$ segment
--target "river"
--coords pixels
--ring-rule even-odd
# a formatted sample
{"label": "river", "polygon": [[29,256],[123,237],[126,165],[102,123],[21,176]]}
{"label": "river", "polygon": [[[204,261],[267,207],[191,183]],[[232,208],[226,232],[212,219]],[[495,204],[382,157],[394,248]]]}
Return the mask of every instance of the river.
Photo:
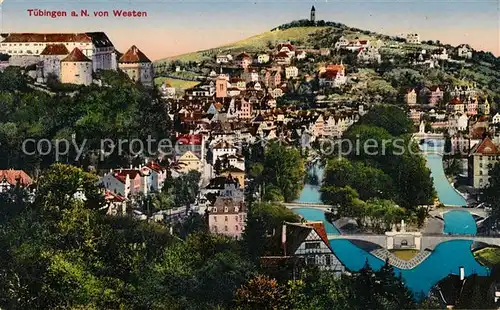
{"label": "river", "polygon": [[[402,270],[395,268],[397,274],[402,274],[403,282],[416,294],[423,293],[427,295],[433,286],[440,280],[451,274],[458,274],[460,267],[464,267],[466,276],[473,274],[488,275],[488,269],[478,263],[471,252],[472,241],[459,240],[440,243],[429,257],[416,267],[410,270]],[[378,269],[385,263],[347,240],[329,240],[336,255],[349,270],[357,271],[363,267],[367,260],[372,269]],[[432,173],[435,188],[440,201],[453,202],[449,205],[461,206],[466,205],[465,200],[448,182],[446,178],[438,177],[444,174],[441,158],[439,164],[433,158],[426,155],[429,167]],[[458,210],[444,213],[445,233],[476,234],[476,225],[470,213],[466,211]],[[318,209],[301,208],[293,211],[302,216],[307,220],[316,221],[322,220],[325,225],[328,234],[339,234],[338,228],[326,221],[324,212]],[[320,197],[319,186],[306,185],[303,190],[297,202],[316,203],[321,203]],[[323,169],[314,166],[320,180],[323,175]]]}

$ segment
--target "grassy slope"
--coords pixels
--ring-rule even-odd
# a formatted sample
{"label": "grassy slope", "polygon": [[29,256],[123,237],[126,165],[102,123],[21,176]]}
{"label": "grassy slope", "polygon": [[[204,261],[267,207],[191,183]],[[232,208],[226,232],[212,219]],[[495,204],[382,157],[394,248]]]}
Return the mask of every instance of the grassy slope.
{"label": "grassy slope", "polygon": [[202,59],[207,56],[204,56],[207,52],[213,55],[227,51],[238,52],[242,51],[253,52],[265,50],[269,41],[274,43],[283,40],[288,40],[297,42],[307,43],[310,34],[324,29],[329,27],[298,27],[284,30],[268,31],[231,44],[225,45],[214,49],[194,52],[176,56],[170,57],[156,61],[154,63],[161,63],[167,61],[177,60],[184,61],[193,61]]}
{"label": "grassy slope", "polygon": [[164,81],[165,81],[178,90],[183,90],[194,87],[195,86],[199,84],[199,82],[192,81],[188,81],[177,79],[167,78],[163,77],[159,77],[154,80],[156,86],[158,86],[162,85]]}

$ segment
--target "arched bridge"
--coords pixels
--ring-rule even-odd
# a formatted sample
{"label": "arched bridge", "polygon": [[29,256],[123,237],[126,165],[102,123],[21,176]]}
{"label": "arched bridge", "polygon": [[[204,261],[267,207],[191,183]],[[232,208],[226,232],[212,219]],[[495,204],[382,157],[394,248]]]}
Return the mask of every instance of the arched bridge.
{"label": "arched bridge", "polygon": [[[443,234],[441,235],[422,235],[421,240],[421,250],[429,249],[430,250],[434,250],[437,245],[444,242],[455,240],[468,240],[483,243],[500,247],[500,237],[482,237],[466,235],[447,235]],[[372,243],[377,245],[383,248],[387,248],[387,240],[385,235],[363,234],[354,234],[344,235],[332,234],[328,234],[328,239],[333,240],[358,240]]]}

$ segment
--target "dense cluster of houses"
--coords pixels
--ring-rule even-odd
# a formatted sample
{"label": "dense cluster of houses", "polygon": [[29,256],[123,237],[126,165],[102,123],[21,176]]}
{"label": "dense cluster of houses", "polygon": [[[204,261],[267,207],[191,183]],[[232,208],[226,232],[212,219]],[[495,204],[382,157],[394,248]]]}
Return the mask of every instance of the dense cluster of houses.
{"label": "dense cluster of houses", "polygon": [[52,77],[62,83],[89,85],[94,81],[92,74],[100,70],[122,70],[134,81],[139,82],[147,86],[152,86],[154,76],[152,62],[136,46],[132,46],[125,54],[119,53],[105,33],[101,32],[90,32],[86,33],[14,33],[1,34],[0,53],[9,55],[9,65],[25,67],[36,66],[36,70],[31,70],[30,75],[40,83],[46,83],[48,79]]}
{"label": "dense cluster of houses", "polygon": [[[449,87],[441,86],[425,87],[418,89],[409,89],[406,94],[405,99],[409,109],[409,115],[416,126],[420,126],[420,132],[442,133],[450,137],[452,154],[460,154],[462,158],[468,158],[468,172],[471,186],[475,188],[483,188],[488,185],[489,169],[500,160],[500,113],[490,114],[491,107],[487,97],[481,97],[477,91],[474,82],[460,86]],[[446,93],[451,100],[444,101]]]}

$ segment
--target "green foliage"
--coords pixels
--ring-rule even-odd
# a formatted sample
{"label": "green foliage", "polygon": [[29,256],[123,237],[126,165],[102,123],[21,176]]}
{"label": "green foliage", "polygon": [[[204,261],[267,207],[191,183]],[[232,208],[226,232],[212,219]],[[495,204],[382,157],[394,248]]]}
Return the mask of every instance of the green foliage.
{"label": "green foliage", "polygon": [[287,202],[295,200],[298,196],[303,186],[305,173],[304,161],[300,153],[296,148],[283,146],[277,143],[273,143],[265,150],[265,154],[263,163],[264,169],[262,174],[263,176],[263,181],[267,185],[272,185],[281,192],[281,194]]}
{"label": "green foliage", "polygon": [[[97,151],[101,146],[101,139],[122,139],[130,141],[136,137],[146,142],[148,135],[157,141],[170,136],[170,124],[164,104],[157,98],[157,94],[131,83],[129,79],[121,73],[104,71],[101,75],[106,87],[91,86],[87,87],[79,87],[77,92],[72,96],[61,94],[50,96],[44,92],[30,89],[24,76],[16,68],[10,67],[0,73],[0,123],[2,127],[0,157],[1,169],[16,168],[37,174],[41,168],[45,168],[54,163],[55,157],[53,153],[43,157],[36,154],[35,144],[29,142],[26,146],[28,152],[35,152],[34,156],[23,153],[22,142],[29,138],[37,140],[44,139],[54,140],[60,138],[65,138],[71,142],[73,135],[77,144],[81,146],[86,138],[82,156],[78,160],[74,149],[70,150],[69,154],[60,160],[77,165],[91,165],[98,168],[107,168],[131,164],[128,158],[129,144],[122,145],[124,152],[121,157],[107,158],[104,163],[98,162]],[[157,146],[153,144],[152,150]]]}
{"label": "green foliage", "polygon": [[394,186],[391,177],[386,174],[381,170],[373,167],[363,162],[355,161],[350,161],[346,159],[331,159],[328,163],[323,182],[329,186],[341,188],[348,186],[356,190],[362,200],[366,200],[373,197],[390,198],[394,196]]}
{"label": "green foliage", "polygon": [[377,106],[372,109],[365,115],[361,119],[361,124],[379,127],[385,129],[390,134],[394,136],[399,136],[413,132],[413,125],[411,121],[408,117],[405,111],[396,106],[388,105],[383,106]]}
{"label": "green foliage", "polygon": [[269,254],[275,254],[283,252],[280,247],[281,230],[284,222],[300,222],[300,217],[284,206],[280,204],[266,203],[254,203],[251,208],[249,213],[247,216],[247,222],[245,230],[243,233],[243,244],[249,255],[254,260],[258,260],[258,258],[266,253]]}
{"label": "green foliage", "polygon": [[500,164],[496,163],[490,170],[488,174],[490,176],[489,181],[488,187],[484,190],[482,196],[482,200],[489,204],[491,208],[490,214],[493,220],[498,222],[500,219],[500,190],[499,192],[500,184]]}

